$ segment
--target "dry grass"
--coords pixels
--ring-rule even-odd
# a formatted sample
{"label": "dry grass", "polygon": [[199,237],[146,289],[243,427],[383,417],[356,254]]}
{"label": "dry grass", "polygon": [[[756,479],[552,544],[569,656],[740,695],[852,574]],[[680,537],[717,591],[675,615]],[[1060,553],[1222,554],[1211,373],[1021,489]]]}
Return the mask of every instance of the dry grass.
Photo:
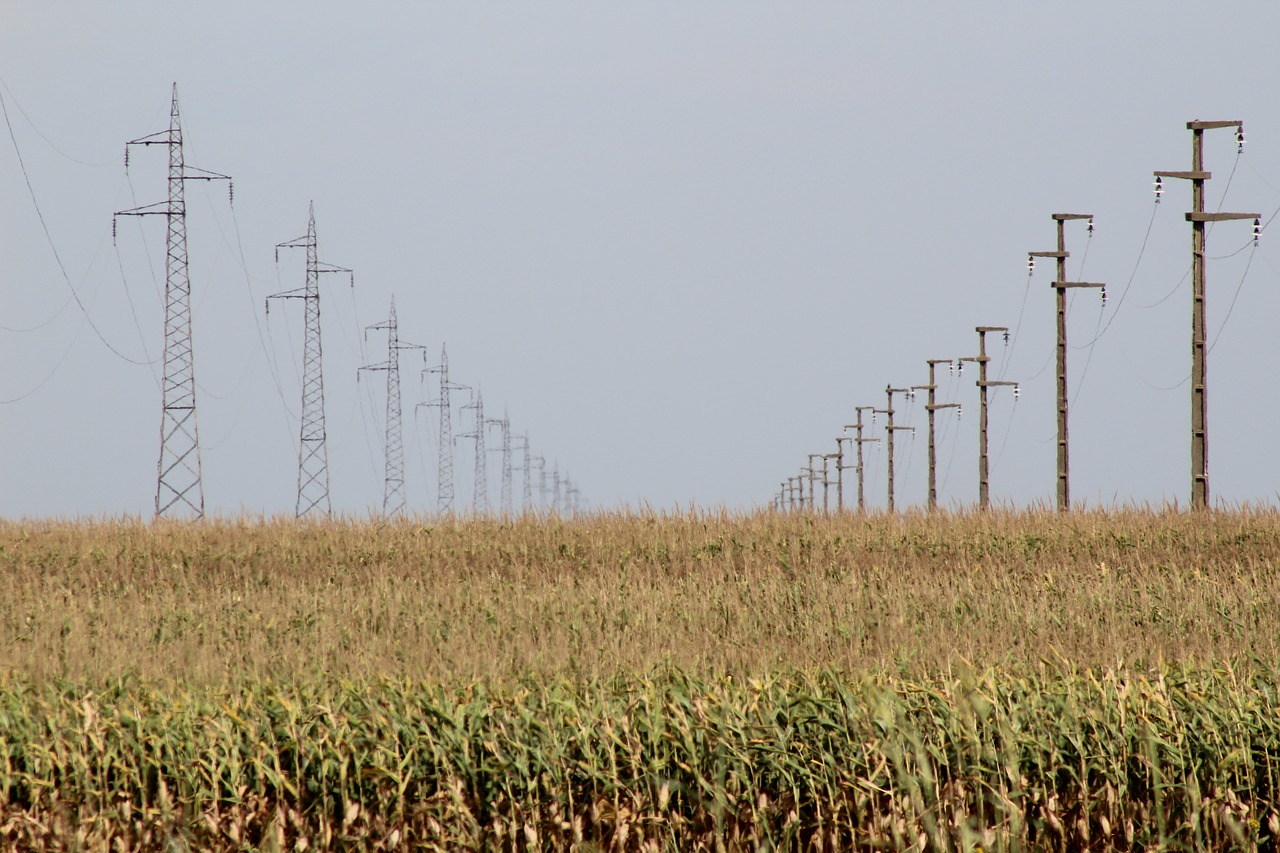
{"label": "dry grass", "polygon": [[1280,659],[1280,513],[1246,508],[1231,513],[1091,512],[1062,517],[1048,512],[847,517],[759,514],[597,515],[576,519],[350,521],[309,525],[280,520],[228,519],[193,525],[124,521],[0,523],[0,668],[30,678],[110,679],[123,675],[221,685],[248,677],[284,680],[399,676],[451,684],[604,677],[668,667],[703,676],[833,668],[851,672],[940,673],[965,660],[976,667],[1033,667],[1044,658],[1084,666],[1151,666],[1163,661],[1207,664],[1249,658]]}

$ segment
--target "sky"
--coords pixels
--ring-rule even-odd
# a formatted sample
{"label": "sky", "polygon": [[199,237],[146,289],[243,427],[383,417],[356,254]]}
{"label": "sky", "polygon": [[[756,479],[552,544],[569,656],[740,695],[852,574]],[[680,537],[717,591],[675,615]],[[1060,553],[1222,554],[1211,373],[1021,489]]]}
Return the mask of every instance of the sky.
{"label": "sky", "polygon": [[[382,506],[385,376],[356,370],[387,358],[382,323],[394,295],[402,339],[427,348],[402,354],[407,507],[425,514],[436,509],[437,410],[434,366],[447,345],[452,380],[482,391],[487,417],[500,417],[579,487],[587,508],[763,508],[812,453],[830,453],[857,405],[885,406],[885,387],[926,383],[926,359],[976,355],[978,324],[1010,327],[1010,341],[989,337],[992,376],[1021,383],[990,397],[991,496],[1001,506],[1051,505],[1056,486],[1053,263],[1027,273],[1026,252],[1055,248],[1054,212],[1093,213],[1097,230],[1067,224],[1068,278],[1108,283],[1105,307],[1095,290],[1075,293],[1068,319],[1072,499],[1084,506],[1188,504],[1190,492],[1190,184],[1171,180],[1155,205],[1151,171],[1191,169],[1190,119],[1245,121],[1244,154],[1229,130],[1206,131],[1207,208],[1274,216],[1280,208],[1280,117],[1275,110],[1280,6],[1259,2],[895,3],[710,1],[631,4],[446,2],[0,2],[0,262],[0,518],[151,515],[160,439],[164,234],[160,218],[121,219],[113,241],[112,213],[166,198],[163,149],[134,149],[126,172],[124,142],[167,128],[171,86],[181,101],[186,163],[234,178],[234,204],[222,183],[187,184],[194,351],[205,501],[210,514],[292,514],[296,497],[303,319],[300,304],[264,300],[305,283],[302,253],[273,247],[302,235],[314,202],[320,259],[355,272],[321,279],[330,499],[336,513],[362,516]],[[1280,295],[1280,230],[1264,230],[1255,249],[1249,222],[1222,222],[1208,234],[1210,488],[1215,505],[1280,501],[1280,458],[1272,448]],[[978,397],[972,366],[957,377],[941,367],[938,399],[964,408],[938,413],[939,501],[966,508],[977,499]],[[895,401],[900,432],[895,458],[898,508],[922,505],[927,490],[924,398]],[[453,450],[458,509],[472,506],[474,448],[463,440]],[[864,478],[870,507],[885,505],[885,448],[868,445]],[[489,502],[498,510],[500,453],[488,453]],[[470,412],[453,412],[454,433],[471,429]]]}

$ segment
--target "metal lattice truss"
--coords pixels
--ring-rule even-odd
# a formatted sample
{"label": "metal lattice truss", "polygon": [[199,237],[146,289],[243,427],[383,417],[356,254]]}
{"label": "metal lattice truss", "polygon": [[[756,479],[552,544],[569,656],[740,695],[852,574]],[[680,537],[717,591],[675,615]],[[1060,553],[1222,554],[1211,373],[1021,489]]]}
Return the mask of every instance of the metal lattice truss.
{"label": "metal lattice truss", "polygon": [[371,330],[386,330],[388,337],[387,361],[365,366],[359,370],[384,371],[387,375],[386,399],[385,468],[383,515],[389,517],[403,512],[406,502],[404,480],[404,462],[399,360],[401,350],[412,349],[422,350],[425,357],[425,348],[416,344],[402,343],[399,339],[394,295],[391,301],[388,321],[367,327],[366,333]]}
{"label": "metal lattice truss", "polygon": [[503,514],[510,515],[512,511],[512,452],[509,416],[505,413],[502,419],[489,419],[485,422],[488,426],[500,428],[502,440],[501,448],[496,448],[502,453],[501,474],[501,510]]}
{"label": "metal lattice truss", "polygon": [[318,262],[314,209],[313,202],[309,209],[307,235],[276,245],[277,261],[280,248],[302,248],[306,250],[306,282],[304,287],[271,295],[266,302],[269,310],[270,299],[303,299],[305,324],[300,439],[296,517],[302,518],[314,515],[331,516],[327,462],[320,312],[319,276],[323,273],[343,273],[349,275],[354,286],[352,270]]}
{"label": "metal lattice truss", "polygon": [[474,421],[475,429],[457,437],[474,439],[476,445],[473,498],[473,508],[476,513],[482,514],[488,512],[486,449],[485,442],[485,423],[482,394],[478,390],[475,401],[460,407],[464,410],[470,409],[475,411]]}
{"label": "metal lattice truss", "polygon": [[437,474],[438,478],[438,495],[437,508],[439,513],[443,515],[454,511],[454,450],[452,432],[450,392],[456,390],[470,390],[469,386],[451,382],[449,378],[449,366],[446,346],[442,345],[440,366],[424,370],[424,374],[433,373],[440,375],[439,398],[434,401],[421,403],[417,406],[439,407],[438,452]]}
{"label": "metal lattice truss", "polygon": [[227,180],[231,196],[231,177],[185,165],[179,105],[175,83],[172,92],[169,129],[126,142],[125,166],[128,170],[130,146],[168,146],[168,200],[114,213],[113,236],[115,232],[114,217],[163,215],[167,221],[161,443],[157,472],[155,517],[204,517],[204,503],[196,408],[195,380],[192,338],[192,319],[184,186],[188,180]]}

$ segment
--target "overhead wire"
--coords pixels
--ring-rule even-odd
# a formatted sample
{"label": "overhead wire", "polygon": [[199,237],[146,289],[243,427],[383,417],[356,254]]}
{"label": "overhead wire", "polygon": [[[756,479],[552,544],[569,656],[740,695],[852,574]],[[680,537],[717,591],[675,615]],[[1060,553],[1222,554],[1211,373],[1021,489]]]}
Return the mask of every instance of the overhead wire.
{"label": "overhead wire", "polygon": [[915,399],[914,394],[908,394],[908,403],[904,426],[912,427],[906,431],[908,438],[908,456],[902,468],[902,472],[901,477],[904,482],[908,480],[915,454],[916,448],[915,436],[916,434],[916,429],[911,423],[912,417],[914,413],[914,407]]}
{"label": "overhead wire", "polygon": [[[1236,287],[1226,315],[1220,324],[1213,338],[1208,342],[1206,354],[1211,353],[1219,341],[1238,299],[1249,273],[1255,253],[1251,251],[1244,270]],[[1190,372],[1178,382],[1172,385],[1157,385],[1134,373],[1144,385],[1154,390],[1163,391],[1170,391],[1178,389],[1187,383],[1191,376]]]}
{"label": "overhead wire", "polygon": [[71,156],[64,151],[45,134],[25,110],[2,76],[0,76],[0,85],[7,94],[9,100],[19,112],[31,128],[52,150],[65,159],[76,164],[95,168],[109,165],[114,162],[114,158],[105,161],[97,162],[87,161]]}
{"label": "overhead wire", "polygon": [[26,391],[16,396],[8,398],[0,398],[0,405],[8,405],[22,401],[34,395],[47,385],[60,368],[74,348],[86,324],[86,320],[82,317],[81,322],[71,341],[49,371],[37,384]]}
{"label": "overhead wire", "polygon": [[137,360],[125,354],[107,340],[92,318],[74,286],[54,240],[42,210],[18,143],[4,97],[0,93],[0,109],[3,113],[10,138],[34,209],[63,280],[71,293],[73,300],[85,317],[87,323],[104,346],[111,352],[125,362],[138,366],[146,366],[153,363],[147,360]]}
{"label": "overhead wire", "polygon": [[[950,447],[947,462],[939,488],[940,491],[945,490],[957,447],[959,443],[959,424],[963,405],[954,412],[954,417],[945,419],[940,440],[945,444],[950,436]],[[946,400],[951,401],[955,399],[955,385],[957,381],[957,375],[950,371]],[[954,425],[954,435],[950,434]]]}
{"label": "overhead wire", "polygon": [[[1266,230],[1280,213],[1278,206],[1264,222],[1255,222],[1255,238],[1229,254],[1208,258],[1215,260],[1225,259],[1238,255],[1246,249],[1251,249],[1227,310],[1212,339],[1208,342],[1206,354],[1211,353],[1219,341],[1231,317],[1248,276],[1258,247],[1258,236]],[[1172,385],[1157,385],[1134,373],[1144,385],[1154,390],[1171,391],[1180,388],[1190,380],[1190,372],[1178,382]],[[1225,199],[1241,155],[1239,150],[1218,205],[1220,211]],[[1175,289],[1152,305],[1157,305],[1168,299],[1180,287],[1190,273],[1189,266]],[[1274,190],[1280,191],[1263,177],[1263,182]],[[1209,223],[1210,234],[1214,223]]]}
{"label": "overhead wire", "polygon": [[[286,428],[295,421],[299,420],[300,416],[295,416],[286,399],[273,350],[268,347],[266,338],[269,338],[269,325],[261,322],[257,313],[256,297],[253,292],[252,281],[243,247],[241,233],[234,205],[229,205],[239,260],[244,276],[246,297],[249,301],[250,314],[253,319],[256,336],[265,358],[270,375],[279,400],[286,415]],[[267,328],[265,339],[263,329],[265,324]]]}
{"label": "overhead wire", "polygon": [[[70,340],[47,373],[33,386],[23,393],[7,398],[0,398],[0,404],[7,405],[20,402],[32,396],[46,386],[61,367],[77,344],[88,322],[87,317],[81,314],[80,322]],[[85,273],[86,278],[96,265],[106,240],[105,231]],[[48,325],[51,320],[41,325]]]}
{"label": "overhead wire", "polygon": [[[379,479],[378,472],[379,468],[373,448],[374,446],[369,427],[370,420],[376,428],[379,422],[372,390],[368,383],[365,383],[365,394],[361,396],[357,388],[357,402],[361,404],[361,420],[366,446],[369,452],[370,468],[373,475],[373,483],[377,483]],[[358,306],[352,285],[350,292],[353,309],[352,317],[356,331],[355,336],[361,366],[368,360],[362,325],[359,319]],[[385,458],[385,437],[380,435],[379,442]],[[363,403],[368,402],[368,417],[366,420],[366,410]]]}

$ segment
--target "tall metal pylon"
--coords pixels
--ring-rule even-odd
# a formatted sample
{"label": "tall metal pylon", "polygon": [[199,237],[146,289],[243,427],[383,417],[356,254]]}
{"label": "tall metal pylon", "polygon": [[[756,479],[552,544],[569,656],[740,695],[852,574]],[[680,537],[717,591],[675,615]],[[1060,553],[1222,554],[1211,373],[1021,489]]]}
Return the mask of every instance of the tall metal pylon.
{"label": "tall metal pylon", "polygon": [[357,380],[362,371],[383,371],[387,372],[384,484],[383,515],[388,517],[401,513],[406,503],[404,480],[404,462],[399,362],[399,351],[416,349],[422,351],[425,359],[425,346],[400,342],[394,294],[391,298],[388,321],[366,327],[365,333],[371,330],[386,330],[388,334],[387,361],[364,366],[357,370]]}
{"label": "tall metal pylon", "polygon": [[437,474],[438,481],[437,500],[437,510],[441,515],[454,511],[454,445],[452,436],[450,392],[454,390],[470,390],[469,386],[451,382],[449,378],[449,366],[446,346],[442,344],[441,353],[441,361],[438,367],[425,369],[424,373],[434,373],[440,375],[439,394],[438,400],[417,405],[440,408]]}
{"label": "tall metal pylon", "polygon": [[553,512],[559,513],[561,509],[561,488],[562,482],[557,461],[553,468],[553,484],[552,501],[550,509]]}
{"label": "tall metal pylon", "polygon": [[510,515],[512,511],[512,480],[511,439],[509,416],[504,411],[504,416],[499,419],[487,419],[486,424],[490,426],[496,426],[501,430],[502,442],[500,449],[502,455],[501,472],[501,512],[505,515]]}
{"label": "tall metal pylon", "polygon": [[184,188],[187,180],[227,180],[230,200],[233,196],[230,176],[187,166],[184,161],[183,140],[177,91],[175,82],[172,91],[169,129],[126,142],[124,167],[128,170],[130,146],[164,145],[168,147],[168,201],[116,212],[113,216],[113,238],[115,233],[115,217],[161,215],[167,218],[165,303],[161,438],[155,504],[155,517],[193,516],[198,519],[205,515],[196,409],[191,309]]}
{"label": "tall metal pylon", "polygon": [[529,513],[532,501],[532,486],[530,477],[531,463],[529,440],[527,431],[514,437],[520,441],[523,462],[518,467],[522,472],[522,513]]}
{"label": "tall metal pylon", "polygon": [[276,245],[277,263],[280,248],[303,248],[306,252],[306,277],[304,287],[270,295],[266,302],[268,312],[271,299],[303,299],[305,328],[296,518],[302,518],[315,514],[331,515],[327,458],[320,316],[319,276],[323,273],[344,273],[350,275],[354,287],[354,278],[351,270],[318,261],[314,206],[310,203],[307,232],[304,236]]}
{"label": "tall metal pylon", "polygon": [[489,509],[487,493],[487,474],[485,436],[485,423],[482,394],[477,390],[476,398],[472,403],[466,404],[460,409],[473,409],[476,413],[474,419],[475,429],[469,432],[460,434],[458,438],[471,438],[475,440],[476,446],[473,499],[473,508],[476,513],[487,513]]}
{"label": "tall metal pylon", "polygon": [[545,510],[547,507],[547,484],[546,461],[544,455],[539,454],[531,458],[539,470],[539,508]]}

